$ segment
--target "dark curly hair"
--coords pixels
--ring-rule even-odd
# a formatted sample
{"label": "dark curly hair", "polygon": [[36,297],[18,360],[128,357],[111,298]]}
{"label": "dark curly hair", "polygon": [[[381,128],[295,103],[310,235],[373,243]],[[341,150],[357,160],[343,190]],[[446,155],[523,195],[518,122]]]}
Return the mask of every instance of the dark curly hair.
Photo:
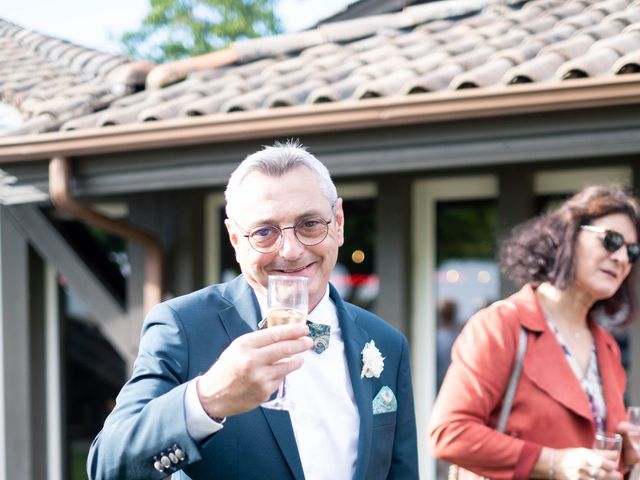
{"label": "dark curly hair", "polygon": [[[627,215],[635,227],[639,239],[640,237],[640,206],[635,198],[618,185],[588,186],[556,208],[515,227],[507,238],[501,242],[500,251],[501,268],[505,276],[518,283],[532,282],[536,286],[544,282],[548,282],[563,290],[573,283],[575,276],[575,247],[580,225],[589,224],[595,219],[611,214],[622,213]],[[627,309],[630,317],[633,309],[633,295],[631,285],[632,270],[615,294],[610,298],[597,302],[591,309],[602,308],[609,316]]]}

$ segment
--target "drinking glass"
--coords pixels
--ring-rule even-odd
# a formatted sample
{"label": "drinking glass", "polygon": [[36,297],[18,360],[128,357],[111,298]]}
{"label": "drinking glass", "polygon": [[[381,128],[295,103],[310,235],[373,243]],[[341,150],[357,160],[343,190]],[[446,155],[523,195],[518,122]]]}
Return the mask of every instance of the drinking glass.
{"label": "drinking glass", "polygon": [[[267,327],[294,323],[305,324],[308,313],[308,296],[307,277],[276,275],[269,275],[268,279],[267,294]],[[263,403],[261,407],[279,410],[288,410],[291,406],[291,402],[286,396],[286,377],[281,383],[274,398]]]}
{"label": "drinking glass", "polygon": [[619,463],[622,446],[622,442],[623,440],[621,435],[617,433],[612,433],[596,432],[593,443],[593,449],[601,453],[609,459],[613,460],[617,463]]}
{"label": "drinking glass", "polygon": [[631,406],[627,408],[628,417],[628,421],[636,427],[628,432],[628,436],[634,448],[638,452],[640,452],[640,406]]}

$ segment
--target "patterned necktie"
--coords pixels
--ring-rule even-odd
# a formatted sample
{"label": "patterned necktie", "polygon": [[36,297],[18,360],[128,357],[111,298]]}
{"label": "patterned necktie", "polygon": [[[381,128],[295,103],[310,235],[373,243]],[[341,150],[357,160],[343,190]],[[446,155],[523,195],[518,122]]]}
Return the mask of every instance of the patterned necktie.
{"label": "patterned necktie", "polygon": [[[314,342],[313,350],[318,354],[323,353],[329,345],[331,325],[316,323],[307,320],[307,325],[309,329],[309,336]],[[266,317],[258,323],[258,329],[262,329],[267,327]]]}

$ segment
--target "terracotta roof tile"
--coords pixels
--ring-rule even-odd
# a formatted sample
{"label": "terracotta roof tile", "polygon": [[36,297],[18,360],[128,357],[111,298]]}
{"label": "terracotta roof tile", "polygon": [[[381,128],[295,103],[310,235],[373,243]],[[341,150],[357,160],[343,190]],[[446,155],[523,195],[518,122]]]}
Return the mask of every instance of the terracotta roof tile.
{"label": "terracotta roof tile", "polygon": [[597,76],[607,72],[610,68],[620,57],[616,52],[610,49],[590,49],[587,53],[573,60],[564,63],[556,72],[556,76],[564,80],[575,78],[581,78]]}
{"label": "terracotta roof tile", "polygon": [[640,50],[640,30],[633,30],[633,29],[614,36],[600,40],[593,44],[589,50],[584,54],[567,62],[558,69],[557,75],[563,79],[591,77],[602,75],[608,72],[618,60],[626,54]]}
{"label": "terracotta roof tile", "polygon": [[435,20],[419,25],[415,29],[415,31],[428,33],[431,34],[437,33],[445,31],[451,27],[455,22],[448,20]]}
{"label": "terracotta roof tile", "polygon": [[431,39],[412,44],[401,47],[399,53],[404,56],[408,58],[417,60],[425,56],[429,55],[440,48],[441,43]]}
{"label": "terracotta roof tile", "polygon": [[506,72],[515,64],[510,58],[504,56],[500,57],[495,56],[485,63],[466,72],[457,76],[451,81],[450,88],[455,89],[486,87],[498,83]]}
{"label": "terracotta roof tile", "polygon": [[416,72],[408,68],[404,68],[393,72],[385,76],[360,85],[354,92],[353,97],[359,99],[379,97],[396,95],[400,94],[402,86],[412,79],[416,78]]}
{"label": "terracotta roof tile", "polygon": [[407,59],[399,55],[390,55],[382,57],[383,60],[363,65],[354,69],[353,74],[363,74],[373,78],[379,78],[393,72],[399,67],[404,65],[407,63]]}
{"label": "terracotta roof tile", "polygon": [[319,79],[312,79],[299,85],[293,86],[282,91],[277,91],[267,97],[264,103],[264,108],[269,108],[282,107],[306,103],[310,93],[326,84],[327,83]]}
{"label": "terracotta roof tile", "polygon": [[192,91],[177,98],[151,106],[140,111],[137,117],[138,120],[143,122],[152,121],[156,121],[175,117],[182,111],[184,104],[198,100],[202,98],[202,95],[196,91]]}
{"label": "terracotta roof tile", "polygon": [[635,51],[624,56],[617,61],[614,65],[612,69],[616,74],[629,74],[633,73],[640,72],[640,51]]}
{"label": "terracotta roof tile", "polygon": [[225,102],[221,107],[221,111],[225,113],[240,111],[256,110],[262,107],[266,99],[273,94],[279,91],[279,87],[274,84],[269,84],[252,91],[240,95]]}
{"label": "terracotta roof tile", "polygon": [[552,78],[557,69],[566,61],[566,57],[555,51],[550,51],[543,55],[540,55],[509,70],[505,74],[502,80],[503,83],[508,84],[542,82]]}
{"label": "terracotta roof tile", "polygon": [[623,10],[627,7],[629,2],[626,0],[603,0],[605,1],[600,1],[589,6],[586,10],[597,10],[602,11],[606,15],[612,14]]}
{"label": "terracotta roof tile", "polygon": [[370,76],[362,74],[356,74],[327,86],[318,88],[310,93],[306,103],[316,103],[337,102],[351,98],[358,86],[371,80]]}
{"label": "terracotta roof tile", "polygon": [[420,74],[425,74],[433,70],[447,61],[451,56],[446,52],[440,50],[429,54],[423,57],[418,58],[410,62],[410,67],[415,71]]}
{"label": "terracotta roof tile", "polygon": [[9,135],[19,135],[54,131],[58,129],[62,123],[59,119],[47,114],[25,120],[19,127],[13,129],[8,132]]}
{"label": "terracotta roof tile", "polygon": [[144,101],[153,94],[153,91],[142,90],[133,94],[121,97],[113,101],[110,108],[124,108]]}
{"label": "terracotta roof tile", "polygon": [[465,52],[459,55],[449,57],[448,62],[455,63],[461,66],[465,70],[469,70],[477,67],[486,62],[490,57],[496,53],[497,49],[488,44],[483,44],[473,50]]}
{"label": "terracotta roof tile", "polygon": [[407,7],[400,12],[326,24],[312,30],[233,43],[224,61],[185,70],[177,83],[132,93],[152,68],[117,56],[110,56],[29,31],[0,20],[0,97],[21,109],[27,121],[20,132],[49,130],[58,128],[69,129],[272,108],[328,102],[364,101],[368,98],[397,96],[474,87],[508,88],[510,84],[528,82],[560,82],[564,78],[612,76],[640,72],[640,0],[444,0]]}
{"label": "terracotta roof tile", "polygon": [[137,88],[132,84],[119,85],[117,78],[108,75],[130,62],[128,59],[84,48],[65,41],[30,31],[0,19],[0,98],[20,110],[25,120],[19,127],[3,134],[12,135],[49,131],[57,129],[67,120],[77,117],[83,117],[97,109],[104,109],[117,97],[131,93],[130,88]]}
{"label": "terracotta roof tile", "polygon": [[452,42],[444,44],[441,48],[448,53],[453,56],[461,54],[472,50],[483,42],[484,38],[480,36],[472,34],[467,34],[461,38]]}
{"label": "terracotta roof tile", "polygon": [[101,125],[100,120],[104,113],[105,112],[97,112],[74,118],[65,122],[60,126],[60,130],[63,131],[77,130],[87,128],[92,128],[97,127]]}
{"label": "terracotta roof tile", "polygon": [[403,90],[410,94],[438,91],[446,89],[454,78],[465,71],[462,66],[453,62],[449,62],[437,68],[433,71],[419,77],[410,83],[412,85],[405,85]]}
{"label": "terracotta roof tile", "polygon": [[606,17],[605,22],[612,22],[617,21],[622,22],[625,26],[636,23],[640,23],[640,2],[636,2],[632,8],[629,8],[623,11],[620,11],[613,13]]}
{"label": "terracotta roof tile", "polygon": [[572,26],[577,29],[580,29],[595,25],[602,21],[606,15],[604,11],[598,10],[586,10],[580,14],[565,18],[558,23],[558,25],[568,25]]}
{"label": "terracotta roof tile", "polygon": [[563,56],[565,60],[569,60],[583,54],[596,42],[597,38],[595,38],[589,34],[578,34],[568,39],[554,44],[549,45],[542,50],[539,55],[542,56],[550,52],[558,53]]}
{"label": "terracotta roof tile", "polygon": [[540,40],[532,40],[512,48],[501,50],[496,54],[496,57],[508,58],[515,65],[521,64],[535,57],[546,44]]}
{"label": "terracotta roof tile", "polygon": [[[553,29],[555,29],[558,22],[557,18],[551,15],[547,14],[542,14],[541,16],[537,17],[522,23],[519,27],[532,34],[542,34],[547,33]],[[574,31],[575,27],[571,30]]]}
{"label": "terracotta roof tile", "polygon": [[145,102],[140,102],[120,108],[110,108],[98,113],[98,117],[96,123],[99,126],[107,126],[131,123],[135,122],[139,117],[140,112],[146,108],[154,106],[156,103],[152,101],[147,101]]}
{"label": "terracotta roof tile", "polygon": [[352,62],[361,63],[361,62],[357,60],[344,49],[341,49],[335,53],[322,57],[311,59],[307,65],[320,71],[329,69],[340,68],[346,63]]}
{"label": "terracotta roof tile", "polygon": [[184,107],[184,115],[191,116],[198,116],[219,113],[221,106],[231,99],[240,95],[242,91],[230,85],[229,87],[217,93],[198,100],[187,103]]}
{"label": "terracotta roof tile", "polygon": [[393,14],[377,15],[340,22],[324,24],[319,27],[318,31],[323,35],[325,39],[331,42],[346,42],[369,37],[386,28],[393,23]]}

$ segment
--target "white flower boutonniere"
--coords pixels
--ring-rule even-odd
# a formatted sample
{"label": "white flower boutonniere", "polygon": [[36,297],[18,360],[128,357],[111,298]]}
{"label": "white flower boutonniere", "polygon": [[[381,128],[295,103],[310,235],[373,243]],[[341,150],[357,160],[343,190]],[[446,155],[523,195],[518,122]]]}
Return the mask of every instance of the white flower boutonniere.
{"label": "white flower boutonniere", "polygon": [[384,358],[376,346],[374,341],[372,339],[370,342],[366,343],[361,353],[363,365],[361,374],[361,378],[365,377],[370,378],[374,377],[379,378],[384,368]]}

